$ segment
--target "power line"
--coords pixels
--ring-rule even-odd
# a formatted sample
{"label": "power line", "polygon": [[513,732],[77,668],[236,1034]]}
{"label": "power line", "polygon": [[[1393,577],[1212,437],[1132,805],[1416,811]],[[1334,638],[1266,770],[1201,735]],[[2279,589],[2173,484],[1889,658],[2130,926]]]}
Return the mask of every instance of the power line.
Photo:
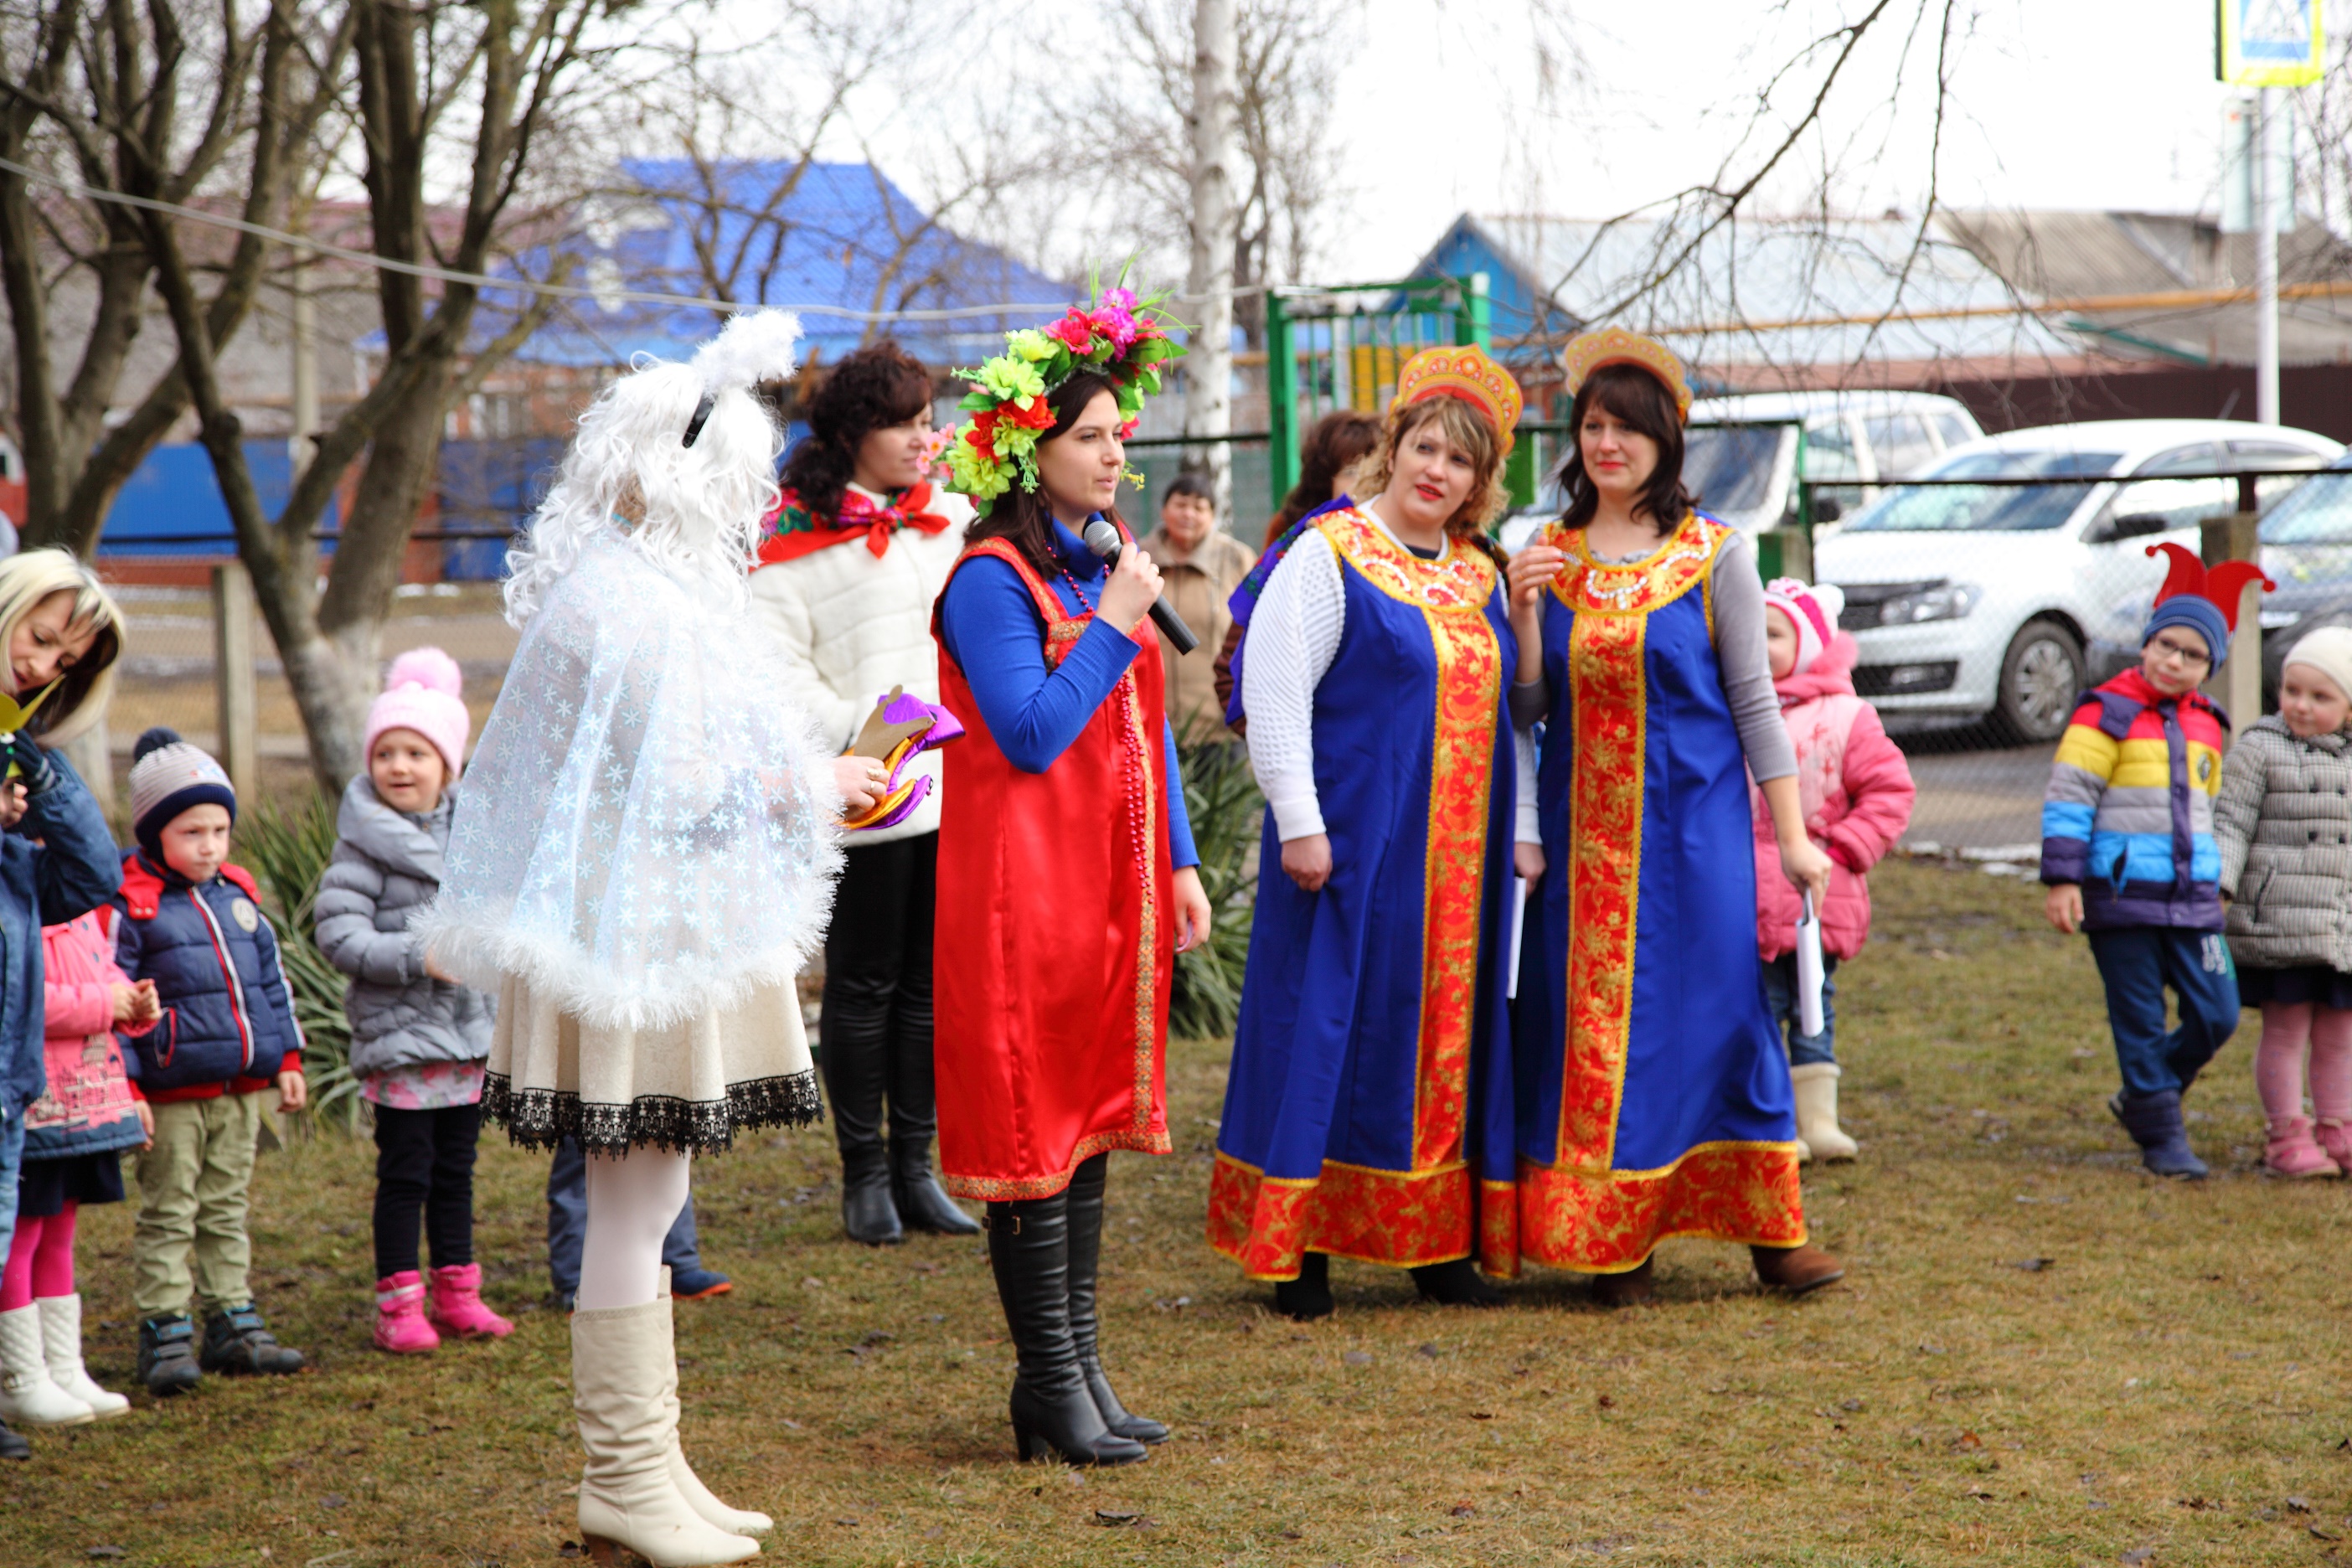
{"label": "power line", "polygon": [[[366,266],[431,280],[468,284],[478,288],[596,302],[669,305],[732,312],[745,308],[736,302],[714,298],[633,289],[613,289],[556,284],[520,278],[502,278],[395,259],[183,205],[89,186],[0,157],[0,170],[88,200],[105,201],[229,229]],[[779,306],[803,314],[872,322],[950,321],[990,316],[1024,315],[1052,307],[1045,301],[1026,301],[947,309],[871,311],[813,303]],[[1225,291],[1235,295],[1260,292],[1258,288]]]}

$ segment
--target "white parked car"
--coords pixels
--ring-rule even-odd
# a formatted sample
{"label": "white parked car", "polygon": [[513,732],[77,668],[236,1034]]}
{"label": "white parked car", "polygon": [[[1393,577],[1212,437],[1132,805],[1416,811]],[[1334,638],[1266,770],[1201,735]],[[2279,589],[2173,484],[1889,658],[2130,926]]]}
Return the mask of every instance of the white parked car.
{"label": "white parked car", "polygon": [[[1684,480],[1706,511],[1750,533],[1798,521],[1799,433],[1803,433],[1803,477],[1814,483],[1814,518],[1825,524],[1862,505],[1884,481],[1917,472],[1946,450],[1979,438],[1982,431],[1964,404],[1941,395],[1877,391],[1817,391],[1743,395],[1695,401],[1686,431]],[[1506,548],[1516,550],[1542,523],[1559,515],[1565,500],[1548,482],[1538,504],[1507,519],[1500,535]]]}
{"label": "white parked car", "polygon": [[1686,441],[1684,481],[1708,512],[1749,532],[1798,522],[1799,431],[1803,435],[1803,477],[1813,484],[1815,522],[1832,522],[1875,495],[1878,483],[1920,472],[1947,450],[1980,438],[1983,432],[1967,406],[1941,395],[1881,391],[1818,391],[1726,396],[1694,402]]}
{"label": "white parked car", "polygon": [[[1890,721],[1912,720],[1912,727],[1989,718],[2016,742],[2047,742],[2062,732],[2086,677],[2085,645],[2146,607],[2164,575],[2164,563],[2146,552],[2162,540],[2199,548],[2200,521],[2237,509],[2235,480],[2189,477],[2238,468],[2323,468],[2345,449],[2336,441],[2305,430],[2217,420],[2116,420],[2016,430],[1954,448],[1920,477],[1942,479],[2095,478],[2098,481],[2016,486],[1905,485],[1890,489],[1816,544],[1815,577],[1844,590],[1843,625],[1862,648],[1855,688]],[[2265,505],[2298,482],[2290,478],[2260,482]]]}

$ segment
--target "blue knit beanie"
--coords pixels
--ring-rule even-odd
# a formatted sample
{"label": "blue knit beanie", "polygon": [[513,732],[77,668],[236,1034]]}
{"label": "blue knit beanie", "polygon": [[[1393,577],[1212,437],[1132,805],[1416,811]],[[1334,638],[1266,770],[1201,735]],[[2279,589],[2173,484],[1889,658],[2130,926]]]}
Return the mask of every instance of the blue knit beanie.
{"label": "blue knit beanie", "polygon": [[2156,605],[2145,627],[2142,638],[2143,648],[2162,627],[2183,626],[2197,632],[2205,643],[2212,670],[2219,670],[2226,661],[2231,634],[2221,609],[2210,600],[2193,593],[2178,594]]}

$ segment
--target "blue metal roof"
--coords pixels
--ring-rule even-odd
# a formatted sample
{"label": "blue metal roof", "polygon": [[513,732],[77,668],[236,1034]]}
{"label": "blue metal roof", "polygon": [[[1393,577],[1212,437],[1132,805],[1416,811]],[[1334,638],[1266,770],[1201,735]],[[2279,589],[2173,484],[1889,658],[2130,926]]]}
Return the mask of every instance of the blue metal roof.
{"label": "blue metal roof", "polygon": [[[698,254],[717,258],[725,293],[740,305],[823,306],[862,310],[926,310],[1013,302],[1024,308],[996,315],[870,327],[863,321],[805,313],[803,353],[835,360],[869,339],[889,334],[937,369],[971,363],[1000,348],[1003,331],[1036,323],[1085,295],[1082,287],[1038,273],[994,246],[961,237],[924,213],[877,168],[865,163],[743,161],[719,164],[708,177],[688,161],[641,159],[620,164],[620,191],[584,203],[563,246],[589,258],[571,281],[596,289],[708,296],[714,287]],[[719,319],[708,309],[629,302],[618,300],[565,302],[515,357],[527,363],[617,366],[640,351],[675,359],[712,333]],[[480,318],[479,336],[493,336],[512,320],[513,302],[493,296]],[[525,257],[525,270],[543,277],[549,251]]]}

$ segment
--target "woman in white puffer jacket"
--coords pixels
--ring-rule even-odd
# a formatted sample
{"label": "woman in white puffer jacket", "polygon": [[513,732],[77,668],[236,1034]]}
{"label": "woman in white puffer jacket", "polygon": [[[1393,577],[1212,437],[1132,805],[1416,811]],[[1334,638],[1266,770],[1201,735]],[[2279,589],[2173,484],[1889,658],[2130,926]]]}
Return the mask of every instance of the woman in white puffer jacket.
{"label": "woman in white puffer jacket", "polygon": [[[933,605],[961,551],[973,510],[967,499],[929,482],[933,385],[929,371],[887,340],[851,353],[831,370],[803,406],[812,432],[787,458],[781,506],[768,520],[751,584],[756,616],[774,632],[794,680],[793,700],[814,715],[824,741],[845,751],[877,701],[897,688],[931,703],[939,700]],[[932,1054],[931,953],[940,783],[937,752],[924,752],[908,771],[930,776],[929,794],[902,824],[860,833],[845,856],[828,936],[819,1055],[844,1166],[844,1223],[851,1238],[873,1246],[901,1241],[905,1228],[971,1235],[979,1228],[938,1186],[929,1158],[936,1125]]]}

